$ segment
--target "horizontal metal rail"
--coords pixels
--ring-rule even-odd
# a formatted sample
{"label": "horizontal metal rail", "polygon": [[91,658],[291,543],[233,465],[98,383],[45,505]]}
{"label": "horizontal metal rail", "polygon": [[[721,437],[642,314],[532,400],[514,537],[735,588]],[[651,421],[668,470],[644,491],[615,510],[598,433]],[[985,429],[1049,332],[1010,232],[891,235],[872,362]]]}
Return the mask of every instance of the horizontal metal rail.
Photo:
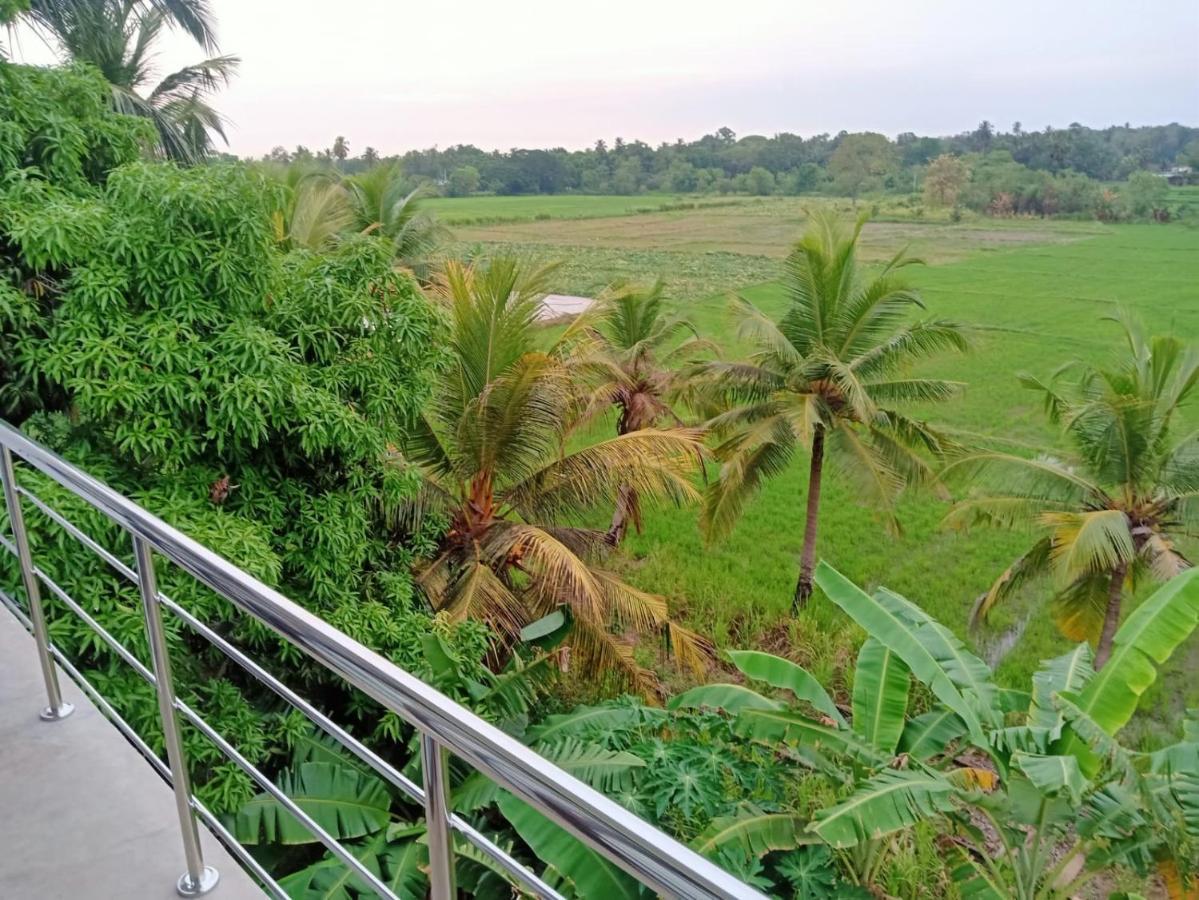
{"label": "horizontal metal rail", "polygon": [[[150,764],[155,771],[168,785],[172,784],[170,769],[58,647],[51,645],[50,652],[58,664],[89,698],[100,711]],[[289,900],[288,896],[261,865],[236,839],[212,812],[197,798],[193,798],[193,806],[198,816],[217,837],[221,844],[250,871],[276,900]],[[0,590],[0,605],[6,606],[27,631],[32,631],[31,622],[14,598]]]}
{"label": "horizontal metal rail", "polygon": [[[245,671],[303,714],[312,722],[395,787],[418,804],[425,804],[425,793],[423,789],[227,640],[163,592],[158,591],[159,601],[190,628],[241,666]],[[527,889],[546,900],[563,900],[562,895],[459,816],[451,813],[449,817],[450,827]],[[18,486],[18,493],[32,503],[41,512],[75,539],[86,546],[132,584],[138,584],[137,573],[28,488]],[[155,677],[143,664],[90,616],[61,588],[38,570],[34,570],[39,578],[98,634],[104,642],[151,684]]]}
{"label": "horizontal metal rail", "polygon": [[[133,536],[135,546],[151,548],[416,728],[424,737],[425,766],[438,765],[434,751],[450,752],[526,802],[644,884],[667,897],[761,899],[763,895],[535,753],[489,723],[116,492],[0,421],[0,448],[13,453],[109,518]],[[425,804],[430,832],[432,897],[453,897],[453,850],[433,830],[449,827],[537,896],[561,900],[559,893],[471,825],[447,809],[443,782],[437,797],[418,786],[176,602],[157,591],[143,549],[134,570],[26,488],[13,484],[12,497],[23,497],[143,591],[151,640],[162,643],[161,623],[155,629],[155,607],[165,607],[310,720],[407,796]],[[172,720],[176,711],[296,817],[337,857],[385,897],[396,896],[190,707],[174,696],[161,714]],[[155,675],[44,573],[30,565],[30,574],[95,630],[102,640],[153,684]],[[179,893],[194,895],[212,888],[200,882],[211,870],[200,871],[198,847],[189,842],[183,822],[189,870],[180,880]],[[187,791],[186,805],[227,843],[233,838]],[[240,845],[232,852],[276,894],[280,889]],[[49,651],[74,679],[78,674],[53,646]],[[169,779],[171,771],[155,756],[157,771]],[[4,547],[20,557],[18,545],[3,540]],[[101,708],[111,719],[117,714],[105,700]],[[160,691],[170,689],[169,670]],[[169,662],[156,656],[156,668]],[[88,695],[103,701],[92,688]]]}
{"label": "horizontal metal rail", "polygon": [[[412,800],[424,805],[425,791],[207,625],[161,591],[156,591],[157,600],[187,625],[298,710]],[[375,877],[355,858],[348,856],[340,844],[277,789],[265,774],[251,764],[193,710],[176,701],[176,708],[225,755],[299,819],[336,857],[369,881]],[[563,896],[455,813],[447,816],[449,827],[527,889],[545,900],[564,900]],[[150,685],[156,685],[156,676],[76,602],[65,590],[35,566],[33,574]],[[52,521],[110,565],[119,574],[136,586],[138,574],[33,492],[22,486],[16,490]],[[285,896],[277,883],[194,796],[192,806],[211,829],[233,843],[235,856],[280,896]],[[169,768],[152,752],[105,700],[102,710],[135,745],[152,759],[157,771],[169,784],[173,782]],[[71,675],[91,697],[100,697],[93,687],[71,666]],[[48,647],[57,660],[64,658],[57,647]],[[9,603],[28,628],[30,621]],[[386,896],[396,895],[384,888]]]}

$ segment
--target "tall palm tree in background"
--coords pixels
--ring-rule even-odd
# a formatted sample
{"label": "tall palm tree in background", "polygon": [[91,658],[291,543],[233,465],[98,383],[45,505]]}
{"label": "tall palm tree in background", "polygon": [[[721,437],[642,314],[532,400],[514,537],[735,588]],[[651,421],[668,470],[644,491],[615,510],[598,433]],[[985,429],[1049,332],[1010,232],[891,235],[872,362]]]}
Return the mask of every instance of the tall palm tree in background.
{"label": "tall palm tree in background", "polygon": [[336,137],[331,149],[332,156],[337,160],[339,164],[344,162],[349,153],[349,147],[348,142],[344,136],[340,135]]}
{"label": "tall palm tree in background", "polygon": [[800,571],[794,595],[794,608],[804,606],[811,593],[825,456],[834,455],[840,469],[855,478],[860,495],[875,501],[897,528],[892,506],[904,486],[934,481],[933,470],[920,452],[942,454],[950,444],[942,433],[898,411],[893,404],[942,401],[959,393],[959,383],[906,375],[909,364],[942,350],[966,350],[966,338],[958,325],[943,320],[905,322],[911,308],[924,306],[918,293],[904,277],[903,269],[919,261],[899,253],[871,278],[857,264],[857,249],[864,218],[847,235],[833,216],[818,216],[786,261],[784,284],[791,305],[777,325],[745,299],[735,300],[740,337],[757,348],[746,363],[707,362],[697,370],[701,391],[725,409],[707,424],[723,441],[715,451],[722,463],[719,477],[707,490],[701,523],[709,537],[729,532],[764,479],[784,471],[800,448],[811,450]]}
{"label": "tall palm tree in background", "polygon": [[622,485],[632,485],[642,496],[683,501],[697,497],[689,479],[703,450],[699,432],[688,429],[634,431],[564,453],[562,445],[583,405],[572,364],[573,347],[542,348],[537,319],[549,270],[531,268],[511,258],[498,258],[482,269],[451,262],[438,279],[436,293],[451,317],[451,365],[425,418],[413,432],[406,450],[425,475],[424,489],[410,512],[416,520],[428,509],[439,511],[450,523],[437,556],[418,573],[418,581],[434,607],[456,618],[473,617],[489,622],[501,645],[511,645],[527,623],[565,609],[572,621],[569,643],[576,668],[591,679],[613,678],[642,692],[653,688],[653,676],[638,664],[628,635],[661,634],[682,664],[701,670],[708,650],[706,642],[670,621],[664,599],[635,589],[598,565],[608,547],[603,532],[577,526],[580,513],[610,499]]}
{"label": "tall palm tree in background", "polygon": [[216,51],[214,21],[206,0],[34,0],[25,16],[69,59],[88,63],[98,68],[111,85],[116,110],[152,120],[158,132],[162,154],[183,163],[197,162],[213,150],[213,134],[225,140],[224,120],[208,102],[212,95],[229,81],[240,60],[232,55],[216,55],[170,74],[153,85],[153,52],[165,29],[178,28],[191,36],[206,51]]}
{"label": "tall palm tree in background", "polygon": [[[660,281],[649,288],[618,282],[603,293],[586,315],[577,320],[573,330],[585,332],[594,342],[586,363],[592,377],[591,409],[597,413],[615,407],[618,413],[616,427],[619,435],[654,427],[666,421],[678,426],[684,423],[671,404],[681,385],[678,364],[695,361],[702,354],[716,349],[711,342],[699,337],[693,322],[670,311],[664,299],[664,286]],[[638,493],[630,486],[621,486],[607,539],[614,545],[621,543],[630,522],[640,531],[641,515]]]}
{"label": "tall palm tree in background", "polygon": [[[1126,352],[1113,368],[1067,367],[1047,384],[1025,375],[1021,382],[1043,394],[1051,421],[1061,422],[1076,455],[1070,461],[1044,456],[1032,459],[996,452],[972,453],[947,468],[945,475],[962,477],[977,488],[977,494],[960,502],[950,514],[949,524],[968,525],[976,521],[1003,527],[1032,526],[1041,533],[1032,547],[1010,565],[975,603],[972,618],[978,621],[1029,581],[1049,575],[1055,585],[1056,622],[1070,640],[1097,642],[1095,665],[1100,668],[1110,655],[1125,590],[1142,577],[1164,582],[1190,565],[1175,545],[1178,537],[1199,535],[1199,431],[1174,440],[1170,434],[1179,410],[1199,379],[1199,354],[1172,336],[1147,339],[1134,318],[1121,316]],[[1059,391],[1054,381],[1073,369],[1079,372],[1079,379]]]}

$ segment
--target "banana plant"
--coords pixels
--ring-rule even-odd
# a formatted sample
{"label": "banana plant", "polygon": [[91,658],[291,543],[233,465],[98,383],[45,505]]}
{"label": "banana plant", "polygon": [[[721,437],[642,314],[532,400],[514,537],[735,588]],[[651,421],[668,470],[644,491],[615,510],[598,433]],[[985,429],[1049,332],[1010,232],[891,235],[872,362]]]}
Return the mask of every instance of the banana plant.
{"label": "banana plant", "polygon": [[[733,717],[736,732],[825,774],[843,798],[773,839],[775,844],[816,839],[834,849],[860,885],[872,883],[894,836],[922,821],[944,821],[945,847],[962,861],[955,873],[966,897],[1064,897],[1105,869],[1118,864],[1143,873],[1158,865],[1179,882],[1187,881],[1199,831],[1199,727],[1189,722],[1181,742],[1149,755],[1123,748],[1115,737],[1171,652],[1199,625],[1199,570],[1184,572],[1145,601],[1116,633],[1110,664],[1096,676],[1090,645],[1082,644],[1041,666],[1028,693],[999,689],[989,668],[946,628],[910,601],[882,587],[868,595],[825,563],[815,573],[820,589],[868,633],[858,657],[849,719],[812,677],[795,663],[757,652],[732,652],[729,659],[752,682],[772,689],[760,691],[741,685],[705,685],[678,696],[674,708],[714,707]],[[728,834],[773,833],[779,823],[749,812],[721,825]],[[927,688],[936,701],[932,709],[914,716],[909,708],[913,677]]]}

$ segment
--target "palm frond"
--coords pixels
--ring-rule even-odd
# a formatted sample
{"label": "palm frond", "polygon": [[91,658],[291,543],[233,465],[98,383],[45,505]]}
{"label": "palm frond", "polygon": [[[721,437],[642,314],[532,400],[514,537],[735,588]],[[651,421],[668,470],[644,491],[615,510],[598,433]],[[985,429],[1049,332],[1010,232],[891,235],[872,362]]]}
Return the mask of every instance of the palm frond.
{"label": "palm frond", "polygon": [[555,605],[568,605],[577,617],[598,625],[604,625],[612,620],[605,583],[601,581],[595,570],[565,545],[547,532],[533,526],[515,523],[493,528],[483,552],[491,558],[493,566],[505,562],[516,566],[537,580],[539,594],[556,599]]}
{"label": "palm frond", "polygon": [[681,667],[695,677],[706,676],[715,653],[714,645],[709,639],[690,629],[684,627],[668,619],[664,626],[664,639],[667,652]]}
{"label": "palm frond", "polygon": [[456,418],[455,448],[458,468],[464,473],[497,473],[506,480],[516,481],[529,477],[557,452],[562,430],[569,406],[571,385],[566,372],[557,361],[542,353],[529,352],[515,359],[509,367],[491,379],[478,395],[469,399],[462,410],[440,408],[446,419]]}
{"label": "palm frond", "polygon": [[848,365],[863,379],[877,379],[895,371],[913,362],[946,352],[966,352],[969,348],[969,342],[961,326],[948,320],[930,320],[915,323],[900,329],[890,336],[851,360]]}
{"label": "palm frond", "polygon": [[1148,565],[1153,578],[1159,581],[1167,581],[1191,567],[1190,561],[1176,548],[1175,544],[1168,535],[1158,532],[1151,532],[1144,538],[1139,555]]}
{"label": "palm frond", "polygon": [[701,519],[701,529],[709,540],[718,539],[730,533],[745,506],[761,487],[764,480],[785,471],[794,456],[797,445],[793,429],[779,415],[756,423],[752,432],[739,435],[717,450],[722,462],[718,477],[705,491]]}
{"label": "palm frond", "polygon": [[698,460],[705,458],[701,432],[695,429],[675,428],[666,430],[648,429],[617,436],[570,453],[545,465],[537,471],[503,491],[503,499],[529,520],[544,519],[554,521],[565,515],[595,506],[601,499],[611,501],[623,485],[628,485],[644,500],[669,500],[680,504],[699,498],[687,474],[696,470]]}
{"label": "palm frond", "polygon": [[1052,608],[1053,618],[1063,636],[1072,641],[1097,641],[1104,621],[1111,575],[1103,572],[1095,572],[1082,575],[1054,596]]}
{"label": "palm frond", "polygon": [[722,409],[726,409],[734,404],[763,402],[771,398],[778,392],[786,388],[787,380],[784,374],[751,363],[710,361],[695,366],[684,374],[691,383],[691,396],[695,401]]}
{"label": "palm frond", "polygon": [[800,351],[782,332],[776,324],[747,299],[736,295],[732,300],[732,309],[737,325],[737,336],[739,340],[751,343],[756,347],[755,359],[759,364],[768,363],[784,370],[800,365],[804,358]]}
{"label": "palm frond", "polygon": [[173,99],[192,99],[197,96],[204,97],[227,85],[235,74],[240,62],[240,58],[232,55],[223,55],[204,60],[198,63],[187,66],[164,77],[148,96],[150,104],[159,105]]}
{"label": "palm frond", "polygon": [[899,493],[903,490],[905,483],[902,473],[893,466],[886,452],[870,442],[854,427],[846,425],[835,429],[830,433],[827,440],[828,458],[839,470],[852,479],[859,492],[885,512],[891,510]]}
{"label": "palm frond", "polygon": [[954,461],[942,471],[942,479],[959,479],[984,488],[995,486],[1005,496],[1067,504],[1072,508],[1098,507],[1105,508],[1112,505],[1101,487],[1059,460],[1047,457],[1031,459],[998,452],[983,452],[969,454]]}
{"label": "palm frond", "polygon": [[581,670],[592,673],[597,680],[609,680],[617,686],[649,698],[655,696],[658,682],[654,674],[637,663],[632,643],[604,628],[595,626],[586,622],[576,621],[567,640]]}
{"label": "palm frond", "polygon": [[1051,530],[1053,546],[1050,557],[1052,570],[1061,585],[1068,585],[1085,574],[1110,572],[1118,566],[1128,564],[1136,554],[1127,516],[1120,509],[1107,509],[1087,512],[1045,512],[1038,521]]}
{"label": "palm frond", "polygon": [[285,224],[286,238],[290,246],[316,251],[328,249],[351,224],[352,215],[346,194],[341,185],[327,178],[308,178],[300,182],[296,188],[291,200]]}
{"label": "palm frond", "polygon": [[966,387],[965,383],[934,379],[911,378],[894,380],[866,382],[865,387],[867,393],[873,402],[881,405],[891,403],[916,403],[943,402],[961,395]]}
{"label": "palm frond", "polygon": [[897,269],[915,263],[899,257],[892,260],[887,272],[873,279],[839,306],[836,313],[837,353],[840,358],[856,358],[893,334],[913,307],[924,308],[919,291],[895,274]]}
{"label": "palm frond", "polygon": [[432,566],[418,577],[418,582],[430,597],[436,609],[445,611],[453,621],[474,618],[488,623],[505,635],[515,635],[528,619],[523,604],[484,561],[475,561],[458,568],[444,579],[444,587],[439,587],[435,595],[431,589],[434,582],[430,576],[436,571]]}
{"label": "palm frond", "polygon": [[1047,536],[1036,542],[1032,548],[1019,557],[996,579],[988,590],[977,598],[971,611],[970,622],[972,627],[985,621],[996,604],[1010,597],[1024,585],[1048,573],[1053,545],[1052,538]]}
{"label": "palm frond", "polygon": [[460,410],[484,391],[491,382],[505,372],[521,357],[537,348],[538,315],[553,267],[530,267],[515,257],[498,257],[483,266],[450,261],[434,280],[433,295],[448,309],[451,319],[451,345],[456,365],[455,376],[449,384],[453,405]]}

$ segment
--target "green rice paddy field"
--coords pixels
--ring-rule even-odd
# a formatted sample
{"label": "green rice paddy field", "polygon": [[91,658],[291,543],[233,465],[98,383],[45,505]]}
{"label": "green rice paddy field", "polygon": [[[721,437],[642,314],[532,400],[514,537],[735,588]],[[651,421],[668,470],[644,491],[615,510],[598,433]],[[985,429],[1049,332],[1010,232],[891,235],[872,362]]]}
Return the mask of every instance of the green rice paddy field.
{"label": "green rice paddy field", "polygon": [[[931,314],[975,325],[975,349],[968,356],[939,359],[923,371],[968,383],[964,398],[926,412],[930,418],[982,442],[997,439],[1022,452],[1054,449],[1057,432],[1046,423],[1035,396],[1018,385],[1017,372],[1046,375],[1073,357],[1099,361],[1116,350],[1117,327],[1104,319],[1122,305],[1139,313],[1152,331],[1174,333],[1199,344],[1199,229],[1184,224],[1107,226],[1037,220],[931,225],[916,222],[867,225],[864,255],[876,259],[908,244],[932,262],[915,274]],[[757,647],[790,656],[842,691],[849,687],[859,634],[819,593],[797,619],[789,613],[801,537],[807,460],[797,459],[792,469],[768,484],[729,539],[709,547],[700,539],[694,509],[661,509],[648,514],[645,533],[631,536],[616,564],[636,585],[668,596],[675,614],[725,647]],[[770,313],[782,313],[786,301],[775,279],[779,257],[803,226],[804,210],[799,202],[780,201],[753,218],[741,206],[594,219],[579,218],[515,223],[503,229],[462,229],[458,235],[477,254],[508,250],[564,261],[558,289],[585,292],[617,277],[666,278],[678,305],[732,357],[738,352],[727,312],[729,292],[736,290]],[[949,503],[928,495],[910,495],[901,502],[902,535],[891,534],[834,472],[824,493],[819,555],[864,585],[885,584],[919,603],[965,637],[970,604],[1028,543],[1028,534],[978,530],[960,534],[940,527]],[[1046,613],[1047,587],[1041,586],[995,616],[991,627],[968,637],[998,664],[1001,679],[1023,687],[1038,661],[1066,649]],[[1148,741],[1184,707],[1198,705],[1199,639],[1193,638],[1177,655],[1144,704],[1153,714],[1140,722]],[[1179,424],[1179,434],[1199,425],[1194,407]]]}
{"label": "green rice paddy field", "polygon": [[422,208],[434,213],[443,222],[449,225],[461,224],[530,221],[540,219],[565,219],[619,216],[658,211],[664,206],[687,205],[709,206],[747,203],[749,198],[724,198],[661,194],[623,196],[564,195],[486,196],[454,198],[433,198],[423,201]]}

